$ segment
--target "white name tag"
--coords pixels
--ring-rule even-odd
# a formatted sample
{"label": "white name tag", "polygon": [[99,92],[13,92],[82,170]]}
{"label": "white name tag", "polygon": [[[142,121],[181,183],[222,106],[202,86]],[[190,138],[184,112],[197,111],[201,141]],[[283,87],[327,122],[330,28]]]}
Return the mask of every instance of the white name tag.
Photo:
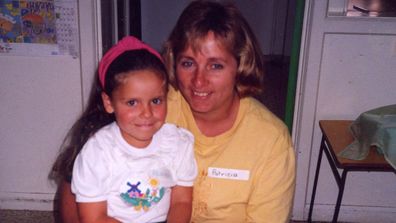
{"label": "white name tag", "polygon": [[250,172],[248,170],[228,169],[223,168],[209,167],[208,170],[208,177],[214,178],[218,178],[234,180],[243,180],[245,181],[249,179]]}

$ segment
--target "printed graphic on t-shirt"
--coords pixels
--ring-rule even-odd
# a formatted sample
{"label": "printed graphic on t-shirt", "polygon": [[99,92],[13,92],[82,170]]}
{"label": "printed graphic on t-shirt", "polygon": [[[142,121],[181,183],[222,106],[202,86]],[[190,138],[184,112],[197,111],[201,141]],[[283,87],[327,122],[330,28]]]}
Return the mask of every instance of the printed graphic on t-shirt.
{"label": "printed graphic on t-shirt", "polygon": [[121,198],[128,204],[132,206],[137,211],[142,211],[140,210],[148,211],[152,205],[156,204],[161,200],[165,193],[165,187],[159,187],[160,183],[158,179],[154,178],[150,178],[148,183],[143,183],[140,181],[133,182],[129,181],[127,182],[128,190],[120,194]]}

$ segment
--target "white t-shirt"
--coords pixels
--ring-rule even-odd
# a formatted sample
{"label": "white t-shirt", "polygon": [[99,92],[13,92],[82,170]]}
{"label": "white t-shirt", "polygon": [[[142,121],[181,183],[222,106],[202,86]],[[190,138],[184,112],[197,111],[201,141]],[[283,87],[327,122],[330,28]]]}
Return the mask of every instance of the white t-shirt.
{"label": "white t-shirt", "polygon": [[154,222],[165,221],[169,210],[171,189],[174,185],[187,186],[192,186],[197,174],[197,167],[193,152],[194,139],[191,133],[172,124],[164,124],[154,136],[150,145],[145,148],[135,148],[127,143],[123,138],[117,124],[113,122],[99,130],[96,134],[89,139],[75,160],[72,178],[72,191],[76,196],[77,202],[94,202],[107,201],[107,209],[108,215],[122,222]]}

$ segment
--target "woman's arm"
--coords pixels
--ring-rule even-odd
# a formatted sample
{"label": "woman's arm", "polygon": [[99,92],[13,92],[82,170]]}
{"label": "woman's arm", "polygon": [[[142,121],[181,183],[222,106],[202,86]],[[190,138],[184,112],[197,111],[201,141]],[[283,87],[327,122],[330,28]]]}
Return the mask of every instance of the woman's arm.
{"label": "woman's arm", "polygon": [[193,188],[191,187],[176,186],[172,188],[170,209],[167,218],[167,223],[186,223],[190,221],[192,209],[192,194]]}
{"label": "woman's arm", "polygon": [[60,183],[58,190],[59,196],[58,204],[59,202],[59,216],[61,220],[62,223],[79,223],[79,218],[77,208],[77,204],[75,199],[75,195],[71,192],[71,184],[64,180]]}
{"label": "woman's arm", "polygon": [[84,203],[77,203],[75,199],[75,195],[71,191],[71,184],[66,181],[62,181],[59,187],[59,208],[60,218],[62,223],[74,223],[103,222],[116,223],[120,222],[116,220],[107,216],[107,206],[106,202]]}
{"label": "woman's arm", "polygon": [[295,187],[295,154],[289,137],[285,136],[284,138],[280,137],[272,146],[271,156],[260,166],[255,177],[255,183],[253,191],[251,193],[247,208],[248,220],[250,222],[260,222],[283,223],[287,223],[290,219]]}

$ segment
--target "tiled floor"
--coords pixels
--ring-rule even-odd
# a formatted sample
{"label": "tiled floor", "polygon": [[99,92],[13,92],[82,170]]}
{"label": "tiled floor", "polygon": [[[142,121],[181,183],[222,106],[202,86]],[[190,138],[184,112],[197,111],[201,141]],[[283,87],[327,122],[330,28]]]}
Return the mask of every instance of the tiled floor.
{"label": "tiled floor", "polygon": [[36,211],[6,210],[0,210],[0,222],[3,223],[56,223],[55,218],[53,212],[43,211]]}

